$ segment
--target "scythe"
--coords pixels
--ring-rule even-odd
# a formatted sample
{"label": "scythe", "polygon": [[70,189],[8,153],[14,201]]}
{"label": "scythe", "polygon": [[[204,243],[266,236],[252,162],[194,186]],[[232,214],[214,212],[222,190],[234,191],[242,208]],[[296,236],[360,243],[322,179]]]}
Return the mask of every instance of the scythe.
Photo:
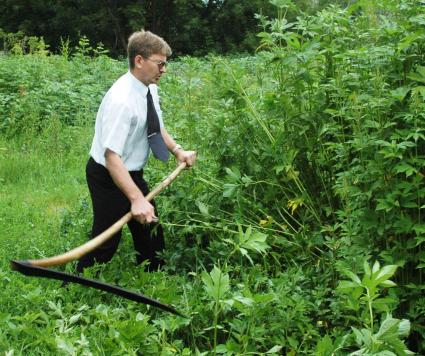
{"label": "scythe", "polygon": [[[137,302],[154,306],[177,315],[186,317],[172,307],[138,293],[95,280],[63,272],[56,271],[48,268],[53,266],[62,265],[75,260],[92,251],[110,238],[128,222],[131,220],[132,216],[131,212],[129,212],[121,218],[101,234],[82,245],[62,254],[47,258],[31,260],[11,260],[11,268],[27,276],[32,276],[55,279],[79,284],[112,293]],[[149,202],[172,182],[187,165],[183,162],[166,178],[145,197]]]}

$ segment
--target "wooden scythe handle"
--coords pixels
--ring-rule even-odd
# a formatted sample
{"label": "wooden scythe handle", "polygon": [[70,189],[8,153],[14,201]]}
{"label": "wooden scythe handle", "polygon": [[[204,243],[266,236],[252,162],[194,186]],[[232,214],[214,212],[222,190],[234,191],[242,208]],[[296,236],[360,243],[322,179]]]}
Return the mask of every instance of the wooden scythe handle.
{"label": "wooden scythe handle", "polygon": [[[25,262],[31,265],[41,267],[49,267],[51,266],[62,265],[75,260],[92,251],[106,241],[124,226],[127,222],[131,220],[132,216],[131,212],[129,212],[121,218],[106,230],[86,243],[67,252],[53,257],[27,261]],[[146,200],[150,201],[174,180],[187,165],[184,161],[165,179],[146,196]]]}

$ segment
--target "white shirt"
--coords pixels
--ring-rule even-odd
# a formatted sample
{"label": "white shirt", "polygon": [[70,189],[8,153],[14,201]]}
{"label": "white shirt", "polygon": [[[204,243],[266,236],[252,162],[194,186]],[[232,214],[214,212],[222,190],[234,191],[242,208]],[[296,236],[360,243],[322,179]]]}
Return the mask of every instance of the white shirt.
{"label": "white shirt", "polygon": [[[127,72],[115,82],[105,95],[99,108],[96,119],[95,132],[90,153],[91,157],[99,164],[106,166],[104,153],[108,149],[118,154],[121,158],[128,171],[136,171],[142,169],[148,160],[150,150],[147,137],[147,101],[146,96],[149,88],[136,78],[131,72]],[[161,128],[163,127],[162,112],[160,108],[158,94],[156,85],[152,84],[149,87],[158,116]]]}

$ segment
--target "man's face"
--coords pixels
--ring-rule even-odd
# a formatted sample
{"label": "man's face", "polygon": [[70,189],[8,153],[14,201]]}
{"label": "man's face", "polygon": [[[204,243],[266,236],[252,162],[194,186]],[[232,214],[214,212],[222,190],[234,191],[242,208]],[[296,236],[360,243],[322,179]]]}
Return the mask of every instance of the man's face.
{"label": "man's face", "polygon": [[154,54],[147,58],[140,55],[136,56],[135,61],[136,76],[146,85],[153,84],[157,84],[162,75],[166,72],[166,56],[159,54]]}

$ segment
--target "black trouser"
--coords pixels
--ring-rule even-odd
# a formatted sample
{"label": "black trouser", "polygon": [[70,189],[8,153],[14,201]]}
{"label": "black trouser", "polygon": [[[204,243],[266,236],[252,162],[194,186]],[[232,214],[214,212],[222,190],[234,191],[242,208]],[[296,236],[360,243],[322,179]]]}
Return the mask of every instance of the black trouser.
{"label": "black trouser", "polygon": [[[128,199],[118,187],[114,183],[107,169],[90,158],[86,167],[86,177],[92,201],[93,209],[93,222],[91,238],[94,238],[111,226],[131,209],[131,205]],[[165,246],[162,227],[158,224],[142,224],[132,219],[128,224],[130,230],[133,238],[134,247],[136,251],[136,263],[139,264],[146,260],[150,262],[147,270],[157,270],[164,262],[155,254],[163,250]],[[83,256],[79,261],[77,267],[77,272],[82,272],[84,268],[91,266],[96,262],[103,263],[110,261],[117,249],[121,238],[121,230],[112,237],[93,251]],[[145,196],[150,192],[147,184],[143,177],[143,171],[130,172],[131,177],[136,184]]]}

